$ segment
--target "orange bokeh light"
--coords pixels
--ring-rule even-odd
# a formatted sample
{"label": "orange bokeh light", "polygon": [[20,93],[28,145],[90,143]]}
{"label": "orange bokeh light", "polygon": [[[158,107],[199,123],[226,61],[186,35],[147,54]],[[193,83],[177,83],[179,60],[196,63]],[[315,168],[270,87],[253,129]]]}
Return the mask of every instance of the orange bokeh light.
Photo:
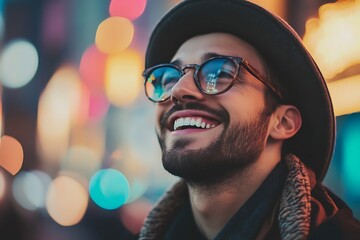
{"label": "orange bokeh light", "polygon": [[65,176],[60,176],[55,179],[51,184],[49,188],[46,203],[47,209],[50,215],[55,221],[61,225],[66,226],[71,226],[77,224],[83,217],[85,213],[88,203],[88,196],[87,192],[82,185],[73,179],[69,177]]}
{"label": "orange bokeh light", "polygon": [[20,143],[14,138],[6,135],[1,138],[0,143],[0,166],[3,166],[2,167],[13,175],[14,175],[19,172],[22,166],[23,162],[24,155],[23,153],[23,149]]}
{"label": "orange bokeh light", "polygon": [[112,0],[109,7],[109,11],[111,16],[114,16],[125,17],[131,20],[133,20],[137,18],[144,12],[146,5],[146,0]]}
{"label": "orange bokeh light", "polygon": [[129,46],[133,39],[134,33],[134,27],[130,20],[120,17],[110,17],[103,21],[99,26],[97,30],[96,35],[95,43],[99,50],[105,53],[111,54],[120,52],[125,49]]}

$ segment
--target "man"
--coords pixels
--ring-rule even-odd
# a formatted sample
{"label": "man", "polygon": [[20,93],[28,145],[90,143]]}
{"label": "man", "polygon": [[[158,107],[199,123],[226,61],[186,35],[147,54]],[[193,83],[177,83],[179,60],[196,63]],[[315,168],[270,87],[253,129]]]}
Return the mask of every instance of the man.
{"label": "man", "polygon": [[149,99],[155,103],[156,119],[156,131],[163,154],[162,160],[165,170],[183,179],[169,190],[150,213],[140,233],[141,239],[360,239],[360,225],[344,202],[321,185],[332,155],[334,140],[334,117],[330,97],[321,73],[295,33],[284,21],[252,3],[239,0],[187,0],[177,6],[164,16],[153,31],[146,54],[145,91]]}

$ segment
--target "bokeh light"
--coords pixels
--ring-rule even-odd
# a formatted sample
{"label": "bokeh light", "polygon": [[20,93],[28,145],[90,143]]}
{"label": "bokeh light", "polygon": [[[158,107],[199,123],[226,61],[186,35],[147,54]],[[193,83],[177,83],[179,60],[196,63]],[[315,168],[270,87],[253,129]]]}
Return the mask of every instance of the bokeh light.
{"label": "bokeh light", "polygon": [[6,181],[4,176],[3,171],[2,172],[0,168],[0,203],[4,196],[6,191]]}
{"label": "bokeh light", "polygon": [[111,168],[117,169],[125,175],[126,175],[131,191],[130,192],[129,198],[127,202],[131,202],[141,197],[148,188],[148,183],[147,179],[149,171],[149,168],[141,161],[139,159],[134,150],[129,146],[124,146],[123,149],[118,149],[112,153],[111,158]]}
{"label": "bokeh light", "polygon": [[130,20],[120,17],[110,17],[103,21],[99,26],[96,33],[96,37],[95,41],[96,45],[100,51],[111,54],[112,53],[116,53],[120,52],[125,49],[129,46],[133,39],[134,33],[134,27]]}
{"label": "bokeh light", "polygon": [[[2,112],[3,107],[1,106],[3,106],[1,96],[0,99],[0,138],[3,134],[2,135],[3,131],[3,110]],[[1,91],[0,93],[1,95]]]}
{"label": "bokeh light", "polygon": [[145,219],[149,213],[153,206],[150,201],[147,200],[143,198],[139,199],[134,202],[124,205],[120,210],[120,217],[125,227],[134,234],[135,234],[139,233],[140,229],[141,228],[143,224]]}
{"label": "bokeh light", "polygon": [[53,162],[57,163],[66,151],[69,145],[69,139],[71,128],[78,118],[78,114],[80,113],[82,89],[80,78],[76,69],[70,66],[64,66],[57,71],[50,80],[39,100],[38,121],[38,145],[38,149],[42,159],[48,162]]}
{"label": "bokeh light", "polygon": [[108,112],[110,105],[105,95],[98,95],[93,94],[89,95],[89,118],[92,120],[96,120],[103,119],[106,115],[107,111]]}
{"label": "bokeh light", "polygon": [[124,17],[133,20],[137,18],[144,12],[146,5],[146,0],[111,0],[111,2],[109,8],[110,15],[113,16]]}
{"label": "bokeh light", "polygon": [[104,90],[105,71],[105,67],[107,55],[99,51],[95,45],[92,45],[84,52],[80,62],[79,71],[81,78],[90,91],[92,95],[95,94],[104,94],[103,90]]}
{"label": "bokeh light", "polygon": [[20,142],[14,138],[10,136],[5,135],[1,138],[0,143],[0,166],[3,166],[2,167],[13,175],[17,174],[20,169],[21,169],[23,162],[24,155],[22,146]]}
{"label": "bokeh light", "polygon": [[326,79],[330,79],[334,77],[339,73],[345,70],[352,65],[360,64],[360,30],[359,26],[360,20],[360,1],[338,1],[336,2],[323,5],[319,10],[319,18],[311,18],[306,24],[306,32],[303,39],[305,45],[312,55],[322,71]]}
{"label": "bokeh light", "polygon": [[46,173],[39,171],[35,170],[30,172],[20,172],[15,178],[12,187],[14,197],[18,203],[20,205],[24,208],[30,210],[35,210],[41,208],[45,206],[45,198],[51,179]]}
{"label": "bokeh light", "polygon": [[38,54],[36,49],[32,44],[25,40],[18,39],[10,42],[6,45],[0,57],[0,78],[4,86],[11,88],[18,88],[23,86],[27,84],[34,76],[38,68],[39,60]]}
{"label": "bokeh light", "polygon": [[67,176],[60,176],[54,179],[49,188],[46,201],[46,205],[49,215],[59,224],[65,226],[71,226],[77,224],[83,217],[85,213],[88,203],[88,196],[87,192],[82,185],[73,179]]}
{"label": "bokeh light", "polygon": [[124,204],[128,200],[129,196],[129,191],[130,191],[128,182],[125,176],[120,172],[114,169],[103,169],[94,174],[90,181],[89,186],[89,192],[92,199],[97,205],[103,208],[108,210],[112,210],[118,208]]}
{"label": "bokeh light", "polygon": [[345,136],[343,144],[343,169],[344,179],[346,183],[347,190],[347,194],[351,197],[356,199],[360,199],[360,173],[359,175],[360,163],[359,159],[360,153],[360,138],[359,140],[360,132],[360,119],[359,115],[352,118],[349,118],[348,125],[344,132]]}
{"label": "bokeh light", "polygon": [[71,134],[71,147],[79,147],[91,150],[91,155],[94,154],[95,158],[101,160],[105,152],[105,145],[106,141],[105,136],[105,132],[104,127],[97,123],[92,122],[88,122],[88,123],[73,128]]}
{"label": "bokeh light", "polygon": [[98,153],[91,149],[83,146],[71,146],[68,150],[64,155],[61,162],[61,170],[69,171],[73,171],[82,175],[89,181],[92,175],[100,168],[101,164],[101,157]]}
{"label": "bokeh light", "polygon": [[5,30],[4,27],[5,29],[5,25],[4,21],[3,16],[0,12],[0,40],[2,40]]}
{"label": "bokeh light", "polygon": [[338,116],[351,113],[358,112],[360,111],[360,96],[359,92],[360,86],[360,75],[356,75],[350,77],[328,83],[328,87],[331,97],[333,103],[334,111],[335,115]]}
{"label": "bokeh light", "polygon": [[43,14],[41,24],[42,22],[42,45],[46,48],[51,50],[55,50],[59,48],[65,44],[69,33],[67,28],[69,23],[68,21],[70,17],[71,13],[67,9],[67,1],[46,1],[43,10]]}
{"label": "bokeh light", "polygon": [[108,59],[106,67],[105,90],[109,101],[113,104],[120,107],[129,105],[137,98],[142,88],[141,81],[141,75],[143,68],[143,60],[141,56],[137,51],[133,50],[128,50],[121,53],[112,55]]}

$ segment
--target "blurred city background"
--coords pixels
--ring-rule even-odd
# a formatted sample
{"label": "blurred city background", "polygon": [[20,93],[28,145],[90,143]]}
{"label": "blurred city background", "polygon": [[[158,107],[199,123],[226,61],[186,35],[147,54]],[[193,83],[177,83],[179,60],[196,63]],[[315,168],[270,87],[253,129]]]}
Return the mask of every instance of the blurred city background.
{"label": "blurred city background", "polygon": [[[139,230],[144,218],[154,203],[165,190],[177,180],[162,169],[158,144],[154,133],[153,106],[144,96],[141,74],[144,67],[144,54],[151,30],[162,15],[180,0],[0,0],[0,138],[0,239],[11,240],[72,240],[131,239]],[[294,27],[317,62],[327,81],[337,117],[337,139],[334,157],[324,183],[346,201],[352,208],[356,216],[360,218],[360,7],[360,1],[291,0],[253,1],[284,18]]]}

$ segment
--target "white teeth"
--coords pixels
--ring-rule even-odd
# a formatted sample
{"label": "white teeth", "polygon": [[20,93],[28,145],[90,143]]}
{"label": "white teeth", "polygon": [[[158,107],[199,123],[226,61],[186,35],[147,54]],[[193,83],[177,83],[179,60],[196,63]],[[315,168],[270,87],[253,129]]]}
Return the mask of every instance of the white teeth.
{"label": "white teeth", "polygon": [[185,117],[184,124],[186,126],[188,126],[190,123],[190,119],[188,116],[186,119]]}
{"label": "white teeth", "polygon": [[196,126],[196,127],[205,129],[214,128],[215,126],[214,124],[212,125],[203,121],[202,118],[193,118],[187,117],[185,118],[178,118],[174,123],[174,130],[176,130],[180,127],[187,126]]}
{"label": "white teeth", "polygon": [[199,117],[196,121],[195,125],[198,127],[202,126],[201,125],[202,119],[200,118]]}

